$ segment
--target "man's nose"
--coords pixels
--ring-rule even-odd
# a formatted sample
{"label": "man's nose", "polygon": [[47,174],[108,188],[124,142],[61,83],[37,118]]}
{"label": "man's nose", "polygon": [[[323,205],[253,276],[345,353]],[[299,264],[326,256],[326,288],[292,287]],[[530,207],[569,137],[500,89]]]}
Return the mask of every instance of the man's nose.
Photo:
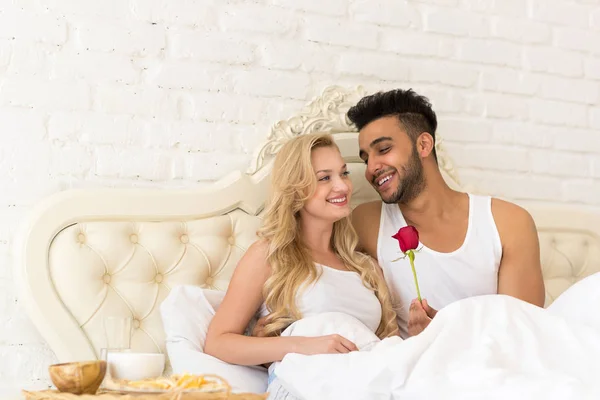
{"label": "man's nose", "polygon": [[373,177],[377,175],[382,168],[381,164],[375,160],[368,159],[370,160],[367,163],[367,170],[369,174]]}

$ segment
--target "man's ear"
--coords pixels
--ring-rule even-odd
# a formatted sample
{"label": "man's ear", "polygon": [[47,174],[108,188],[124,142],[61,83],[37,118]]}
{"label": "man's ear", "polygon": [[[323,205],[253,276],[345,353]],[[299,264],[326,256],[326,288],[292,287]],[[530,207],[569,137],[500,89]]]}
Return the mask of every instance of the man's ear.
{"label": "man's ear", "polygon": [[417,138],[416,144],[417,150],[421,158],[425,158],[429,156],[433,151],[435,145],[433,136],[427,132],[422,132]]}

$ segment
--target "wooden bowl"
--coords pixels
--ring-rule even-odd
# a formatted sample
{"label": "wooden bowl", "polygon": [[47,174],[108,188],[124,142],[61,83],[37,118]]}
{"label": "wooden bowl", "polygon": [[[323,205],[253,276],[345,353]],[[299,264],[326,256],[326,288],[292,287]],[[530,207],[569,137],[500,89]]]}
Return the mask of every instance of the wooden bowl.
{"label": "wooden bowl", "polygon": [[103,359],[96,361],[74,362],[68,363],[56,364],[49,366],[49,374],[52,381],[56,387],[60,392],[66,392],[74,394],[95,394],[103,380],[106,373],[107,363]]}

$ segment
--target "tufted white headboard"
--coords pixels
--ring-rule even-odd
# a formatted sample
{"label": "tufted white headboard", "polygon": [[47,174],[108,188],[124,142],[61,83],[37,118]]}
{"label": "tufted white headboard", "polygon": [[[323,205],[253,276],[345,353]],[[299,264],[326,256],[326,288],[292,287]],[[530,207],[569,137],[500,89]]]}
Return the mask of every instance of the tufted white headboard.
{"label": "tufted white headboard", "polygon": [[[272,158],[286,139],[295,135],[324,130],[333,132],[351,171],[354,187],[353,206],[378,197],[363,176],[364,165],[358,157],[356,132],[345,117],[346,110],[365,94],[362,88],[348,90],[338,87],[329,87],[297,115],[275,124],[266,143],[256,151],[253,164],[246,172],[236,171],[208,187],[186,190],[164,189],[110,189],[65,191],[50,197],[35,207],[18,236],[15,261],[15,273],[22,301],[33,322],[61,362],[96,358],[104,342],[102,320],[104,316],[130,316],[134,318],[132,348],[139,351],[164,352],[164,334],[158,307],[174,285],[191,284],[225,290],[238,260],[255,238],[268,188]],[[572,210],[530,207],[539,228],[548,304],[574,282],[600,269],[600,220],[598,216]],[[460,183],[440,140],[437,147],[441,170],[451,187],[460,188]]]}

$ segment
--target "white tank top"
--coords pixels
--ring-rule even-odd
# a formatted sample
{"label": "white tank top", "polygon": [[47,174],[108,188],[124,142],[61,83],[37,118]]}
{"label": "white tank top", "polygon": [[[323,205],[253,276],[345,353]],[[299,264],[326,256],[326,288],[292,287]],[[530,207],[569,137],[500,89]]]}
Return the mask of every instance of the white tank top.
{"label": "white tank top", "polygon": [[[491,211],[491,197],[469,194],[469,206],[468,229],[463,243],[457,250],[447,253],[436,252],[419,243],[420,252],[415,253],[414,263],[422,298],[426,299],[431,307],[438,310],[455,301],[473,296],[497,293],[497,275],[502,253],[500,238]],[[392,237],[400,228],[407,225],[398,205],[382,203],[382,209],[377,247],[378,261],[383,271],[393,298],[394,308],[397,314],[401,338],[408,338],[407,325],[410,302],[417,297],[413,275],[408,257],[393,262],[391,261],[404,256],[400,251],[397,240]]]}
{"label": "white tank top", "polygon": [[[319,264],[316,264],[318,271],[322,271],[320,277],[314,282],[306,287],[302,286],[302,291],[296,296],[297,306],[303,317],[307,317],[326,312],[340,312],[355,317],[375,333],[382,318],[381,305],[375,294],[364,285],[358,273],[351,271],[343,271]],[[260,316],[269,314],[264,303],[260,310]]]}

